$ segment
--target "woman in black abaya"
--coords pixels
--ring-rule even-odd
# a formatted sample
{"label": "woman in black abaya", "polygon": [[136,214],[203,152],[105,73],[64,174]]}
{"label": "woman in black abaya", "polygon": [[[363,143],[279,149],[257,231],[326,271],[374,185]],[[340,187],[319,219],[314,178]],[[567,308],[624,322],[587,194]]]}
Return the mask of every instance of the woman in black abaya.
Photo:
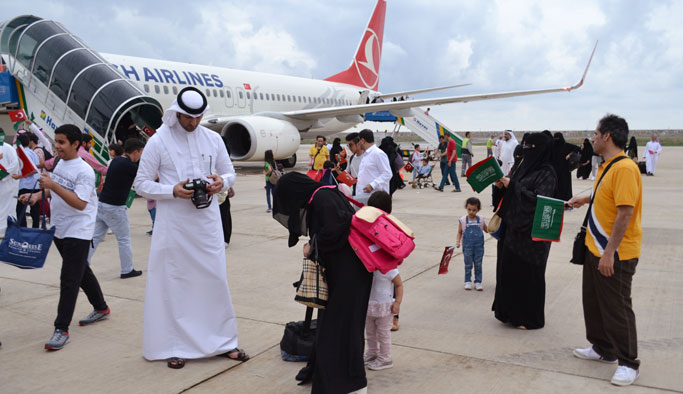
{"label": "woman in black abaya", "polygon": [[585,138],[583,144],[580,149],[580,164],[576,174],[578,179],[587,179],[590,175],[592,167],[593,148],[589,140],[590,139]]}
{"label": "woman in black abaya", "polygon": [[[297,244],[299,236],[307,234],[317,239],[317,250],[321,264],[325,269],[329,294],[326,309],[318,315],[318,320],[312,393],[347,393],[362,389],[367,386],[363,357],[364,349],[364,328],[373,274],[368,272],[348,243],[348,235],[354,210],[343,195],[335,188],[320,188],[323,184],[314,181],[305,175],[293,172],[282,176],[276,185],[273,217],[289,229],[289,247]],[[315,254],[306,243],[304,250],[309,256]]]}
{"label": "woman in black abaya", "polygon": [[492,308],[497,319],[521,329],[536,329],[544,327],[545,277],[545,270],[551,242],[533,241],[531,235],[537,195],[552,196],[558,181],[551,163],[551,138],[542,133],[532,133],[525,140],[522,160],[510,175],[496,182],[496,185],[505,191],[502,204],[498,212],[502,219],[503,227],[497,248],[497,265],[495,297]]}
{"label": "woman in black abaya", "polygon": [[557,179],[557,188],[555,194],[547,195],[553,197],[567,201],[573,196],[571,178],[571,172],[568,161],[571,154],[579,149],[576,145],[566,143],[562,133],[556,132],[554,135],[554,142],[552,148],[552,165],[556,173]]}

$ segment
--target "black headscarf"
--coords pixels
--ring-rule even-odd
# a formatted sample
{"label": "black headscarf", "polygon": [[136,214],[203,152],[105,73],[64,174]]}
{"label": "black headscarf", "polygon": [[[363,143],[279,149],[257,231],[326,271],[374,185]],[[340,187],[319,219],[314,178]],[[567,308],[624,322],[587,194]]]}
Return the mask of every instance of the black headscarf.
{"label": "black headscarf", "polygon": [[530,133],[525,140],[525,144],[523,147],[523,158],[519,165],[519,167],[512,177],[513,180],[519,180],[527,174],[538,169],[547,164],[551,164],[552,152],[551,148],[553,140],[544,133]]}
{"label": "black headscarf", "polygon": [[299,237],[308,234],[305,213],[307,204],[315,190],[324,185],[314,180],[303,174],[295,172],[289,172],[281,177],[276,186],[274,194],[273,217],[276,220],[289,230],[289,235],[288,246],[291,247],[297,244]]}
{"label": "black headscarf", "polygon": [[330,160],[334,162],[335,163],[337,163],[337,160],[336,155],[340,153],[341,153],[342,149],[341,144],[340,145],[341,139],[339,138],[335,138],[333,142],[332,147],[330,151]]}
{"label": "black headscarf", "polygon": [[628,146],[625,148],[625,152],[627,153],[629,157],[634,158],[638,158],[638,153],[637,142],[635,136],[631,136]]}

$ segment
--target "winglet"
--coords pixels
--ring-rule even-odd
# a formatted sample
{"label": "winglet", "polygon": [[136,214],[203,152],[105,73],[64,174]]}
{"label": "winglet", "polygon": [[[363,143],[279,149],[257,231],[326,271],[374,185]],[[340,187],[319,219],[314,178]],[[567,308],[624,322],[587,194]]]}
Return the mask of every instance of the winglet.
{"label": "winglet", "polygon": [[327,81],[337,82],[354,85],[365,89],[378,90],[380,60],[381,58],[384,27],[386,8],[386,0],[378,0],[373,13],[364,32],[355,55],[348,69],[325,79]]}
{"label": "winglet", "polygon": [[596,42],[586,67],[581,79],[580,80],[576,85],[569,87],[565,87],[564,90],[569,92],[569,91],[577,89],[583,85],[586,76],[597,47],[599,41],[596,41]]}

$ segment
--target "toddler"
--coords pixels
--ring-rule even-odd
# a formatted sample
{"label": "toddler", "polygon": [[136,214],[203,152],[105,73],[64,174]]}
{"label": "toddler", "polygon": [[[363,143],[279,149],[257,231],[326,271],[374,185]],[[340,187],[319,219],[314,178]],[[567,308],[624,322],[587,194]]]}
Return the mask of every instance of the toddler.
{"label": "toddler", "polygon": [[[399,313],[403,292],[402,280],[397,269],[393,269],[384,274],[377,270],[373,274],[373,279],[366,319],[366,327],[367,351],[364,357],[364,361],[370,370],[380,370],[394,367],[391,357],[391,331],[394,315]],[[391,296],[395,293],[395,299]]]}
{"label": "toddler", "polygon": [[458,233],[455,247],[459,248],[462,242],[465,265],[465,282],[464,289],[469,291],[474,287],[471,279],[471,273],[473,266],[475,271],[474,288],[478,291],[482,291],[482,263],[484,252],[484,231],[486,231],[486,224],[484,220],[476,214],[481,210],[481,204],[479,199],[475,197],[471,197],[466,200],[465,206],[467,214],[459,219]]}

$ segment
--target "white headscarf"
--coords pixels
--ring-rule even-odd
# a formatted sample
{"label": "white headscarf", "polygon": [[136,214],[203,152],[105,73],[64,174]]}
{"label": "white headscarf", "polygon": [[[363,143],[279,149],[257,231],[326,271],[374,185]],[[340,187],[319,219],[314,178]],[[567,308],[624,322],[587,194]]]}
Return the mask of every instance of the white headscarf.
{"label": "white headscarf", "polygon": [[204,115],[209,109],[208,101],[202,92],[198,89],[194,87],[186,87],[180,91],[170,107],[165,111],[161,121],[171,129],[177,122],[177,115],[178,113],[193,117],[199,117]]}
{"label": "white headscarf", "polygon": [[514,134],[512,130],[505,130],[504,134],[505,133],[509,133],[511,137],[509,141],[513,141],[515,146],[519,144],[519,143]]}

